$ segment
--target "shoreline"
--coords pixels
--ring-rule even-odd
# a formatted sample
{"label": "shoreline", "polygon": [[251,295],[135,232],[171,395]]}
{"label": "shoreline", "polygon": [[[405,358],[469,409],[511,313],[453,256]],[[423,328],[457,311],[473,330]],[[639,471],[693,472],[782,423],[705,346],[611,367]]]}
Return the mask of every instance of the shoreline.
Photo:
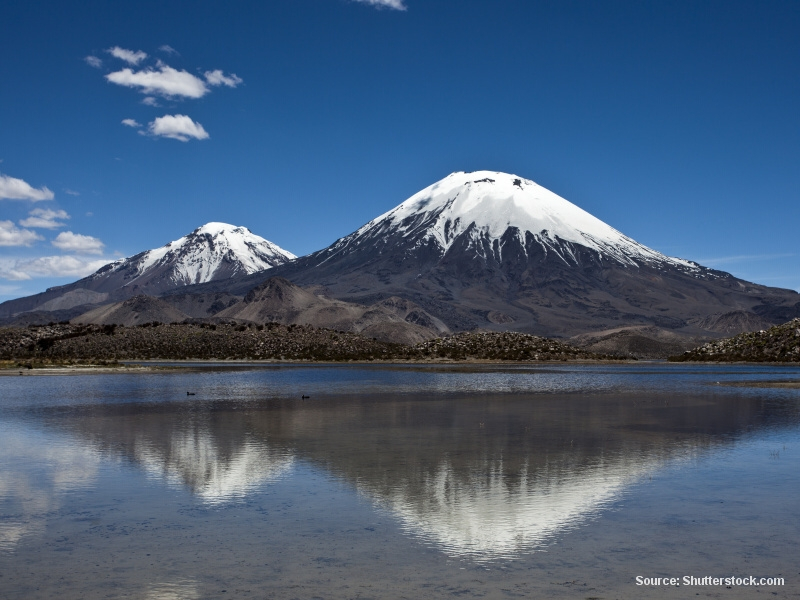
{"label": "shoreline", "polygon": [[800,362],[796,361],[704,361],[678,360],[674,361],[667,359],[661,359],[666,363],[678,365],[682,364],[695,366],[700,365],[731,366],[729,365],[752,366],[756,366],[760,365],[775,366],[800,367]]}
{"label": "shoreline", "polygon": [[[426,367],[431,366],[464,367],[491,367],[577,365],[648,365],[731,366],[735,365],[744,366],[800,367],[799,363],[775,362],[730,362],[688,361],[674,362],[667,359],[595,359],[522,361],[482,359],[455,359],[439,358],[426,360],[372,360],[330,361],[259,359],[250,360],[244,359],[150,359],[138,361],[120,361],[117,365],[89,364],[56,365],[46,364],[30,368],[26,365],[0,368],[0,377],[41,376],[104,374],[160,373],[218,368],[223,369],[240,369],[284,366],[300,368],[319,366],[333,367],[378,366]],[[731,382],[720,385],[800,388],[800,380],[787,382]]]}
{"label": "shoreline", "polygon": [[281,366],[307,367],[316,366],[418,366],[496,366],[502,367],[532,365],[540,366],[574,364],[588,365],[633,364],[647,364],[654,361],[619,360],[593,360],[589,359],[565,361],[560,360],[542,361],[512,361],[481,359],[454,360],[450,359],[424,360],[322,361],[283,360],[277,359],[253,360],[226,360],[192,359],[182,360],[166,359],[162,360],[152,359],[141,361],[121,361],[118,366],[100,365],[44,365],[31,368],[15,366],[0,369],[0,376],[62,375],[144,373],[170,372],[195,369],[200,370],[207,368],[235,368]]}
{"label": "shoreline", "polygon": [[744,387],[767,388],[794,389],[800,389],[800,380],[788,380],[784,381],[739,381],[719,382],[715,385],[730,387]]}

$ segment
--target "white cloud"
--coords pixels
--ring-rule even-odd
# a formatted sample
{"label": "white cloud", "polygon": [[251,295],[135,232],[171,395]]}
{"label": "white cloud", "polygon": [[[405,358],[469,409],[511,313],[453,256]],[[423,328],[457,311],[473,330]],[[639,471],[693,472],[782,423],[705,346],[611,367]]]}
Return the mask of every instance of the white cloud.
{"label": "white cloud", "polygon": [[104,244],[97,238],[91,236],[76,234],[70,231],[62,232],[52,241],[52,245],[64,251],[89,254],[101,254],[103,250]]}
{"label": "white cloud", "polygon": [[37,258],[16,260],[12,265],[0,265],[0,277],[10,280],[28,280],[34,277],[83,277],[92,273],[113,260],[107,259],[89,259],[72,256],[47,256]]}
{"label": "white cloud", "polygon": [[214,86],[224,85],[233,88],[244,81],[234,73],[229,76],[225,76],[222,70],[217,69],[213,71],[206,71],[204,74],[208,84]]}
{"label": "white cloud", "polygon": [[354,1],[383,8],[389,8],[403,11],[407,10],[403,0],[354,0]]}
{"label": "white cloud", "polygon": [[173,55],[177,55],[179,54],[177,50],[166,44],[159,47],[159,50],[167,54]]}
{"label": "white cloud", "polygon": [[38,208],[31,211],[28,218],[20,221],[20,225],[24,227],[52,229],[58,228],[66,225],[59,221],[71,218],[65,210],[42,209]]}
{"label": "white cloud", "polygon": [[19,229],[10,221],[0,221],[0,246],[30,246],[35,242],[44,239],[35,232],[25,229]]}
{"label": "white cloud", "polygon": [[21,179],[14,178],[0,174],[0,199],[10,199],[35,201],[50,200],[54,199],[54,194],[46,186],[39,189],[34,188]]}
{"label": "white cloud", "polygon": [[80,192],[69,189],[65,189],[64,192],[69,195],[74,196],[80,196]]}
{"label": "white cloud", "polygon": [[0,278],[1,278],[13,281],[17,281],[30,280],[31,276],[24,272],[16,269],[15,266],[8,266],[0,265]]}
{"label": "white cloud", "polygon": [[128,127],[139,128],[141,127],[141,124],[136,121],[136,120],[128,118],[121,120],[121,124],[128,126]]}
{"label": "white cloud", "polygon": [[158,69],[149,68],[134,72],[129,67],[105,76],[108,81],[123,86],[134,88],[140,88],[141,92],[150,95],[159,95],[169,98],[180,96],[190,98],[200,98],[210,91],[202,80],[184,70],[179,71],[164,64],[159,64]]}
{"label": "white cloud", "polygon": [[103,63],[101,59],[97,57],[89,55],[91,56],[85,56],[84,60],[88,65],[94,68],[101,68]]}
{"label": "white cloud", "polygon": [[154,97],[150,96],[146,96],[142,101],[142,105],[143,104],[154,107],[158,107],[159,105],[157,101]]}
{"label": "white cloud", "polygon": [[132,65],[137,65],[149,55],[141,51],[136,51],[136,52],[115,46],[107,50],[110,54]]}
{"label": "white cloud", "polygon": [[209,134],[205,130],[201,124],[195,122],[189,117],[185,115],[167,115],[157,118],[149,124],[148,130],[151,135],[165,137],[179,140],[185,142],[192,138],[200,140],[209,138]]}

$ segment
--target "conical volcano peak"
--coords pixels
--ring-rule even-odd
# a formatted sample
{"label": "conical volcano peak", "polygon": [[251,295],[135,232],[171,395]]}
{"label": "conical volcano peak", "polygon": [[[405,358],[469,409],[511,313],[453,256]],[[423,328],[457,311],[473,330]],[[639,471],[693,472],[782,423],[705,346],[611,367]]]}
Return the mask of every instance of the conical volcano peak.
{"label": "conical volcano peak", "polygon": [[224,266],[225,278],[237,274],[247,274],[267,269],[295,258],[294,255],[263,238],[252,233],[247,228],[219,222],[210,222],[196,229],[191,233],[161,247],[144,253],[138,266],[141,275],[157,265],[168,265],[175,270],[173,277],[184,285],[210,281],[217,278],[217,271]]}
{"label": "conical volcano peak", "polygon": [[456,240],[465,234],[491,244],[511,235],[518,237],[522,246],[527,247],[529,237],[568,260],[570,251],[564,248],[564,243],[578,245],[596,252],[603,258],[631,265],[641,262],[666,262],[686,268],[694,268],[693,263],[668,257],[633,240],[574,204],[530,180],[513,174],[490,171],[453,173],[415,194],[401,204],[365,225],[353,235],[371,237],[391,233],[426,243],[430,241],[439,246],[442,252],[447,252]]}
{"label": "conical volcano peak", "polygon": [[219,222],[209,222],[186,235],[165,245],[110,264],[87,278],[103,289],[129,288],[156,294],[183,286],[246,275],[266,270],[294,259],[294,255],[269,241],[251,232],[248,228]]}

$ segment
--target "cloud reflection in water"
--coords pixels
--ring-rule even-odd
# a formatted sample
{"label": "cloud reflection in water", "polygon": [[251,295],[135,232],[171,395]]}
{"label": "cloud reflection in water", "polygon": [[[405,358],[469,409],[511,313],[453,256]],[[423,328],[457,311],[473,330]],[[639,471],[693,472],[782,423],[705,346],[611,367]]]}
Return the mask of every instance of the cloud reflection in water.
{"label": "cloud reflection in water", "polygon": [[27,535],[41,534],[44,530],[46,515],[60,509],[62,494],[94,485],[102,458],[98,451],[89,445],[75,443],[69,436],[46,434],[33,428],[15,426],[0,421],[0,514],[4,517],[0,524],[0,552],[13,552],[20,541]]}

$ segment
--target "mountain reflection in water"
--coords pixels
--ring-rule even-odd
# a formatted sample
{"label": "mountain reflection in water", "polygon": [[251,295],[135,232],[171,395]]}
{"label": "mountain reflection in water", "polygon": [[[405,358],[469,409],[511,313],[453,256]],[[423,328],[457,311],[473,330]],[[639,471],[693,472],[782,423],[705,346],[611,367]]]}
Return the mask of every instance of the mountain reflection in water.
{"label": "mountain reflection in water", "polygon": [[277,400],[172,404],[96,405],[44,414],[46,426],[75,437],[86,451],[124,459],[171,485],[181,485],[209,503],[242,499],[290,472],[298,461],[324,470],[393,514],[406,531],[451,554],[485,558],[509,558],[547,543],[556,535],[587,520],[618,498],[628,486],[665,465],[702,455],[754,431],[796,421],[796,406],[779,404],[770,407],[743,396],[707,396],[517,395],[413,398],[407,395],[381,398],[339,397],[313,401]]}

